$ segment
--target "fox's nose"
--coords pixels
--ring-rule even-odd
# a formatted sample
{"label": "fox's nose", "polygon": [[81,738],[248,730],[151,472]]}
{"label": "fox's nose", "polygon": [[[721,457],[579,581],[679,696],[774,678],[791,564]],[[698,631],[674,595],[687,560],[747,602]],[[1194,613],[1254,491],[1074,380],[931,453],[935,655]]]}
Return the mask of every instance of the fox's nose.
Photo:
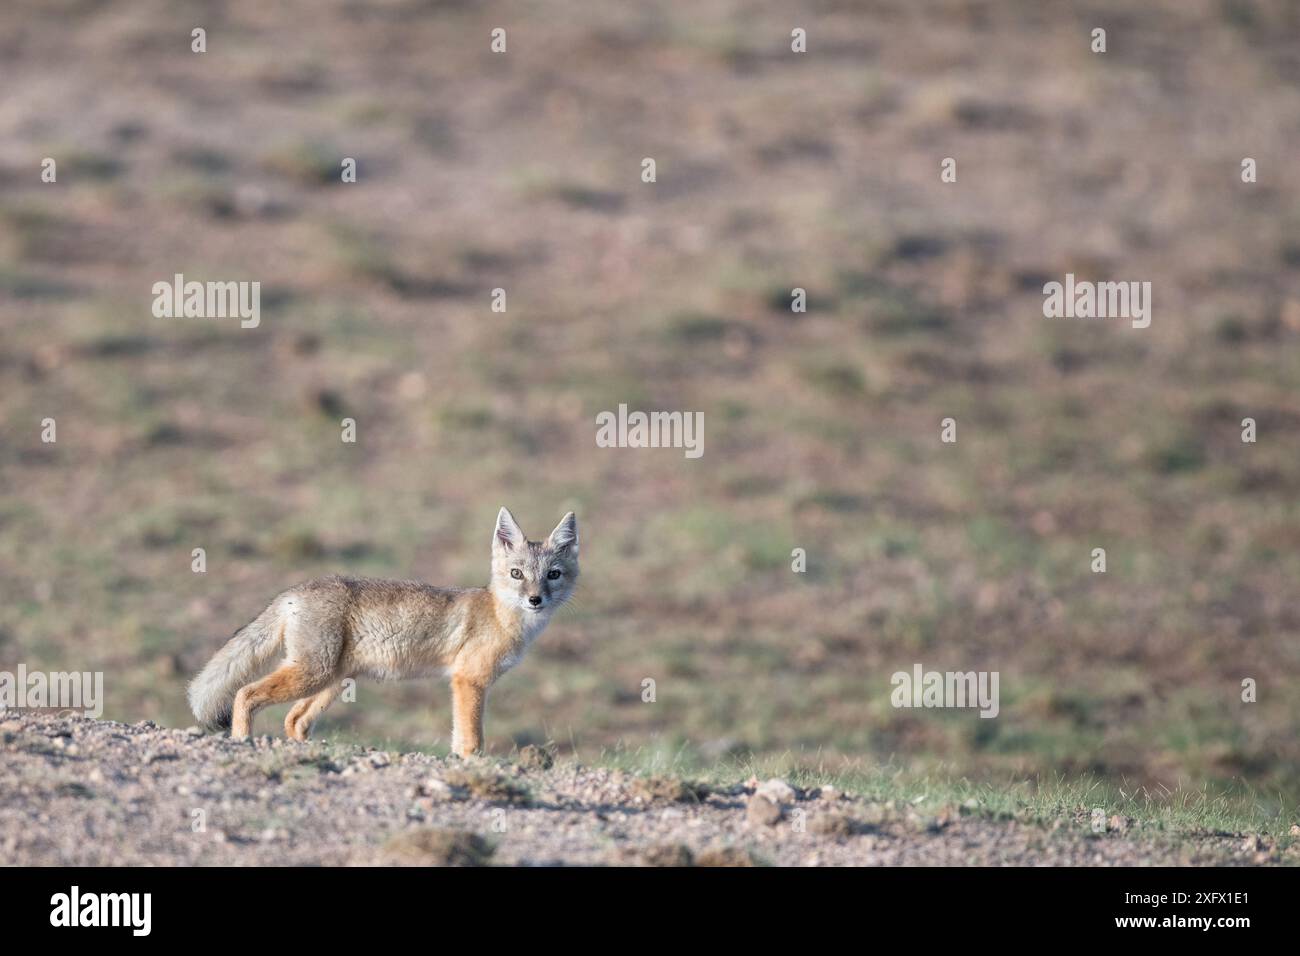
{"label": "fox's nose", "polygon": [[542,599],[540,595],[532,595],[528,598],[530,605],[535,607],[541,605]]}

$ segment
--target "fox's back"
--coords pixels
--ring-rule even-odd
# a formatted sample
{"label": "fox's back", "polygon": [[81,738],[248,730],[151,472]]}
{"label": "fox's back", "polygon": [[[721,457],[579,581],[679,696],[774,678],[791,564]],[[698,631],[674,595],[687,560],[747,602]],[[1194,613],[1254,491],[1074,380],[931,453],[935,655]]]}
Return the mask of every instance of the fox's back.
{"label": "fox's back", "polygon": [[306,582],[284,592],[276,602],[303,637],[319,639],[328,636],[340,640],[344,670],[383,679],[434,673],[446,666],[473,626],[487,592],[480,588],[462,589],[434,587],[420,582],[335,575]]}

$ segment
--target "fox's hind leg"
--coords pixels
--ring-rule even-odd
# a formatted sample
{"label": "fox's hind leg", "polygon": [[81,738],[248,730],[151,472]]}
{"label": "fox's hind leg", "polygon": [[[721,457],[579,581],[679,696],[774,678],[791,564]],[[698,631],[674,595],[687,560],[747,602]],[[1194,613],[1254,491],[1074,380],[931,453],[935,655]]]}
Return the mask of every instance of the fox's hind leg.
{"label": "fox's hind leg", "polygon": [[240,689],[234,699],[231,727],[231,736],[236,738],[250,735],[254,714],[265,706],[292,701],[304,697],[313,697],[327,687],[328,677],[322,680],[300,664],[284,664],[269,675]]}
{"label": "fox's hind leg", "polygon": [[264,706],[306,699],[307,707],[300,712],[295,727],[308,712],[316,696],[335,685],[342,667],[340,661],[347,635],[342,614],[335,602],[312,595],[298,595],[291,600],[286,599],[283,610],[283,639],[285,660],[280,667],[262,679],[244,686],[235,696],[231,724],[231,737],[247,736],[251,732],[254,715]]}
{"label": "fox's hind leg", "polygon": [[316,720],[340,694],[343,689],[343,682],[339,681],[311,697],[298,701],[286,717],[285,724],[286,737],[299,741],[306,741],[309,737],[312,726]]}
{"label": "fox's hind leg", "polygon": [[305,735],[299,736],[297,729],[298,720],[307,712],[315,698],[315,696],[298,700],[287,714],[284,723],[286,738],[297,740],[305,740]]}

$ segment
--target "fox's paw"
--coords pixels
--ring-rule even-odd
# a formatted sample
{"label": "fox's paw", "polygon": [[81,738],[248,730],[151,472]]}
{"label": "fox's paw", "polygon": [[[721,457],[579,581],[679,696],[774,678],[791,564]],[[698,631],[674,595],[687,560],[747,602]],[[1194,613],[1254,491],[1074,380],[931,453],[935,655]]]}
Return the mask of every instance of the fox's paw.
{"label": "fox's paw", "polygon": [[285,733],[286,739],[298,742],[307,742],[311,729],[311,723],[291,713],[285,721]]}

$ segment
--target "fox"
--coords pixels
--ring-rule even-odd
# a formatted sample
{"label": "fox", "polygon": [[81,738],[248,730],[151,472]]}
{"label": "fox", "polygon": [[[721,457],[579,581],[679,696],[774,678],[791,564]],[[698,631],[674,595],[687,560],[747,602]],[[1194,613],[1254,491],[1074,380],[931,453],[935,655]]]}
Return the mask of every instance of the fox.
{"label": "fox", "polygon": [[483,749],[483,723],[488,689],[517,663],[546,628],[553,614],[572,597],[579,575],[579,542],[576,515],[568,511],[544,542],[529,541],[508,508],[500,508],[493,533],[488,587],[440,588],[418,582],[333,575],[308,581],[279,593],[259,616],[236,632],[189,684],[186,697],[197,720],[209,731],[229,730],[231,738],[249,737],[257,711],[270,705],[295,701],[283,724],[288,739],[306,741],[316,720],[342,692],[349,677],[393,680],[441,675],[449,677],[452,694],[451,752],[464,758]]}

